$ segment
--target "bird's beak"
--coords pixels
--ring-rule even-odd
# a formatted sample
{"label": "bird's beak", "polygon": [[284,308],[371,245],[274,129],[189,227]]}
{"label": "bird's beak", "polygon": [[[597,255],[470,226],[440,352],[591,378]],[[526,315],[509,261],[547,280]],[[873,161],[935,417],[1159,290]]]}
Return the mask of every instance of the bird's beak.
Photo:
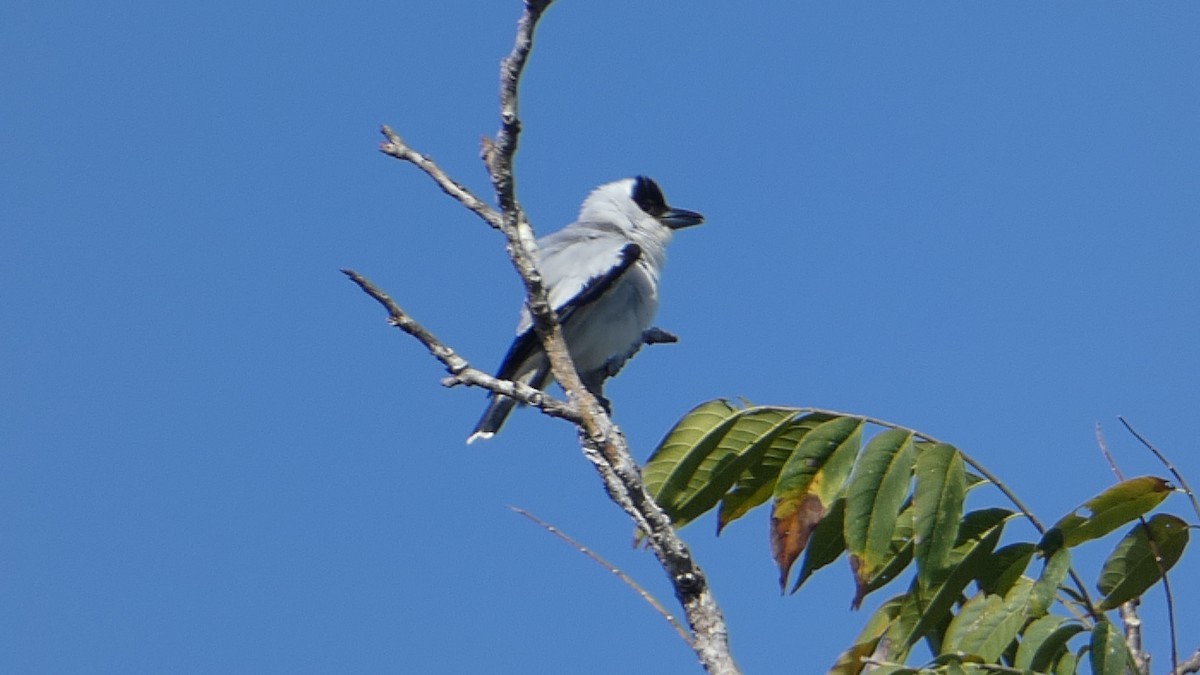
{"label": "bird's beak", "polygon": [[683,209],[679,209],[669,208],[663,215],[659,217],[660,222],[674,230],[681,229],[697,225],[704,222],[704,217],[699,213]]}

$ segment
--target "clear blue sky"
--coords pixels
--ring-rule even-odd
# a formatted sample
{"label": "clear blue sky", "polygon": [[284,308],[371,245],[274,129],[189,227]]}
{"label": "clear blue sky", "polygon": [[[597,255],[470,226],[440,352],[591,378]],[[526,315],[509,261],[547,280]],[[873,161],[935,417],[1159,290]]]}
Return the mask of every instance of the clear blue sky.
{"label": "clear blue sky", "polygon": [[[480,136],[495,133],[496,64],[510,46],[519,2],[288,3],[13,2],[0,8],[0,671],[13,673],[696,672],[694,657],[652,611],[610,575],[503,507],[514,503],[565,529],[670,602],[669,590],[648,554],[630,549],[630,524],[606,499],[566,426],[523,411],[490,444],[461,444],[485,403],[482,392],[441,389],[439,367],[411,340],[385,326],[382,311],[336,272],[349,265],[370,277],[477,366],[494,367],[510,341],[520,294],[497,235],[442,195],[417,171],[375,151],[384,122],[477,192],[488,194],[477,153]],[[1092,436],[1097,421],[1130,475],[1159,471],[1114,419],[1123,413],[1200,484],[1195,438],[1200,381],[1200,5],[1193,3],[701,3],[562,0],[545,17],[525,82],[518,193],[541,232],[561,227],[593,185],[642,172],[659,180],[672,204],[704,212],[709,221],[673,243],[658,323],[683,341],[643,352],[609,388],[619,422],[642,459],[683,411],[711,397],[844,409],[904,423],[959,445],[1003,476],[1051,521],[1111,481]],[[840,562],[795,596],[779,597],[761,510],[714,538],[711,518],[684,529],[727,612],[736,655],[749,673],[822,672],[886,592],[852,614],[850,573]],[[1159,596],[1144,612],[1160,673],[1167,663]],[[1179,598],[1200,598],[1194,550],[1174,575]],[[1194,650],[1200,625],[1195,603],[1182,603],[1182,647]],[[1082,549],[1079,564],[1089,579],[1109,544]]]}

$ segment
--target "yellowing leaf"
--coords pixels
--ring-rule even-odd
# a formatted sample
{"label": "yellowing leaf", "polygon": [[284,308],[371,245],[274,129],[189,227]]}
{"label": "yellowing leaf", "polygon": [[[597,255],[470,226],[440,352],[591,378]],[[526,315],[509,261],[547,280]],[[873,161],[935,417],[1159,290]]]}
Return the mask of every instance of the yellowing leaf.
{"label": "yellowing leaf", "polygon": [[780,588],[784,590],[792,566],[807,544],[810,536],[827,512],[843,484],[859,448],[863,419],[840,417],[823,422],[805,435],[799,446],[784,465],[776,485],[772,507],[770,537],[772,555],[780,571]]}
{"label": "yellowing leaf", "polygon": [[1043,537],[1038,549],[1049,554],[1063,546],[1070,547],[1105,535],[1148,512],[1162,502],[1173,489],[1169,481],[1151,476],[1144,476],[1123,481],[1107,489],[1058,521]]}
{"label": "yellowing leaf", "polygon": [[805,581],[817,570],[833,562],[845,551],[844,530],[845,502],[844,498],[838,498],[833,502],[824,518],[820,521],[811,536],[805,551],[801,568],[791,592],[796,592]]}
{"label": "yellowing leaf", "polygon": [[718,515],[718,534],[730,523],[742,517],[752,509],[767,501],[774,494],[777,482],[784,464],[793,454],[806,434],[820,424],[833,417],[826,414],[810,414],[792,420],[768,442],[763,444],[757,457],[753,456],[748,457],[745,469],[734,486],[722,499]]}

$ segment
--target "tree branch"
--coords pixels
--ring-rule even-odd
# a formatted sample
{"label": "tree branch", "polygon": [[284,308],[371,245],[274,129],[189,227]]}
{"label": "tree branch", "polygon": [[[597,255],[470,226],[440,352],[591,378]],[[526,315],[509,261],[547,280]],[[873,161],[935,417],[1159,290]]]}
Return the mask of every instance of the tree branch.
{"label": "tree branch", "polygon": [[1138,672],[1149,674],[1151,655],[1143,650],[1142,631],[1142,622],[1136,609],[1141,602],[1136,598],[1120,605],[1119,612],[1124,629],[1125,639]]}
{"label": "tree branch", "polygon": [[580,414],[579,427],[582,450],[599,474],[611,499],[646,533],[648,544],[669,578],[693,632],[693,648],[707,672],[727,674],[740,672],[732,659],[724,620],[702,573],[684,543],[674,531],[669,518],[647,493],[640,472],[623,436],[596,399],[585,386],[570,357],[561,330],[536,265],[536,244],[533,233],[516,197],[513,164],[521,128],[517,110],[519,83],[532,46],[536,24],[552,0],[526,0],[525,9],[518,23],[514,46],[500,68],[500,129],[494,142],[484,144],[484,158],[505,220],[501,230],[508,241],[507,251],[526,288],[527,302],[534,328],[542,341],[554,376]]}
{"label": "tree branch", "polygon": [[1130,423],[1122,416],[1118,416],[1118,420],[1124,425],[1126,429],[1164,465],[1177,481],[1180,487],[1188,497],[1198,517],[1200,517],[1200,504],[1195,493],[1182,475],[1162,452],[1132,427]]}
{"label": "tree branch", "polygon": [[[707,672],[728,675],[740,672],[731,656],[724,618],[686,544],[676,535],[669,518],[647,493],[639,469],[623,436],[594,395],[586,388],[569,355],[562,332],[536,264],[537,248],[533,231],[516,196],[513,164],[521,128],[517,105],[519,83],[532,47],[536,24],[553,0],[527,0],[518,24],[513,48],[500,65],[500,128],[494,141],[484,139],[482,155],[495,191],[499,212],[484,204],[459,183],[449,178],[433,161],[408,147],[389,127],[382,129],[387,141],[380,149],[389,155],[414,164],[432,178],[441,189],[505,235],[509,256],[525,287],[527,307],[556,379],[567,394],[567,405],[520,390],[514,383],[487,379],[404,314],[389,298],[356,273],[346,272],[363,290],[387,307],[392,323],[422,342],[451,372],[451,380],[485,387],[535,405],[547,413],[573,421],[578,427],[582,451],[598,472],[611,499],[623,509],[645,535],[649,546],[670,580],[692,632],[691,645]],[[650,331],[648,341],[666,341],[664,333]],[[634,352],[620,358],[616,370]],[[500,389],[512,385],[513,394]]]}
{"label": "tree branch", "polygon": [[1179,663],[1177,667],[1173,670],[1172,675],[1187,675],[1196,673],[1200,673],[1200,649],[1197,649],[1190,657]]}
{"label": "tree branch", "polygon": [[387,140],[380,145],[380,151],[398,159],[409,162],[424,172],[447,194],[478,215],[493,228],[499,229],[503,222],[503,216],[472,193],[464,186],[450,178],[431,158],[416,151],[409,146],[387,125],[382,125],[381,132]]}
{"label": "tree branch", "polygon": [[541,410],[548,415],[578,424],[579,417],[574,408],[565,402],[560,401],[529,385],[496,378],[487,373],[471,367],[468,362],[447,346],[405,312],[387,295],[377,288],[368,280],[352,270],[344,269],[343,273],[387,309],[389,316],[388,322],[421,342],[446,368],[450,375],[442,381],[443,386],[451,387],[463,384],[483,388],[498,394],[504,395]]}

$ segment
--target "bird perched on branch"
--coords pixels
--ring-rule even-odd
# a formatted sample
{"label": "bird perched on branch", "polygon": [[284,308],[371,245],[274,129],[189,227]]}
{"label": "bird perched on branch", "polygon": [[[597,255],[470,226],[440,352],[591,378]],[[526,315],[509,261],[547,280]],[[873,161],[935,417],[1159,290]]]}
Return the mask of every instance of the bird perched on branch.
{"label": "bird perched on branch", "polygon": [[[602,185],[588,195],[575,222],[538,240],[538,266],[574,363],[585,383],[597,396],[611,359],[628,357],[641,344],[657,310],[659,276],[665,261],[665,248],[675,230],[703,223],[702,214],[668,207],[660,187],[648,177],[639,176]],[[552,378],[550,365],[534,329],[528,308],[523,306],[517,328],[517,335],[495,376],[545,389]],[[490,438],[499,430],[517,402],[511,398],[492,393],[488,407],[466,442]]]}

